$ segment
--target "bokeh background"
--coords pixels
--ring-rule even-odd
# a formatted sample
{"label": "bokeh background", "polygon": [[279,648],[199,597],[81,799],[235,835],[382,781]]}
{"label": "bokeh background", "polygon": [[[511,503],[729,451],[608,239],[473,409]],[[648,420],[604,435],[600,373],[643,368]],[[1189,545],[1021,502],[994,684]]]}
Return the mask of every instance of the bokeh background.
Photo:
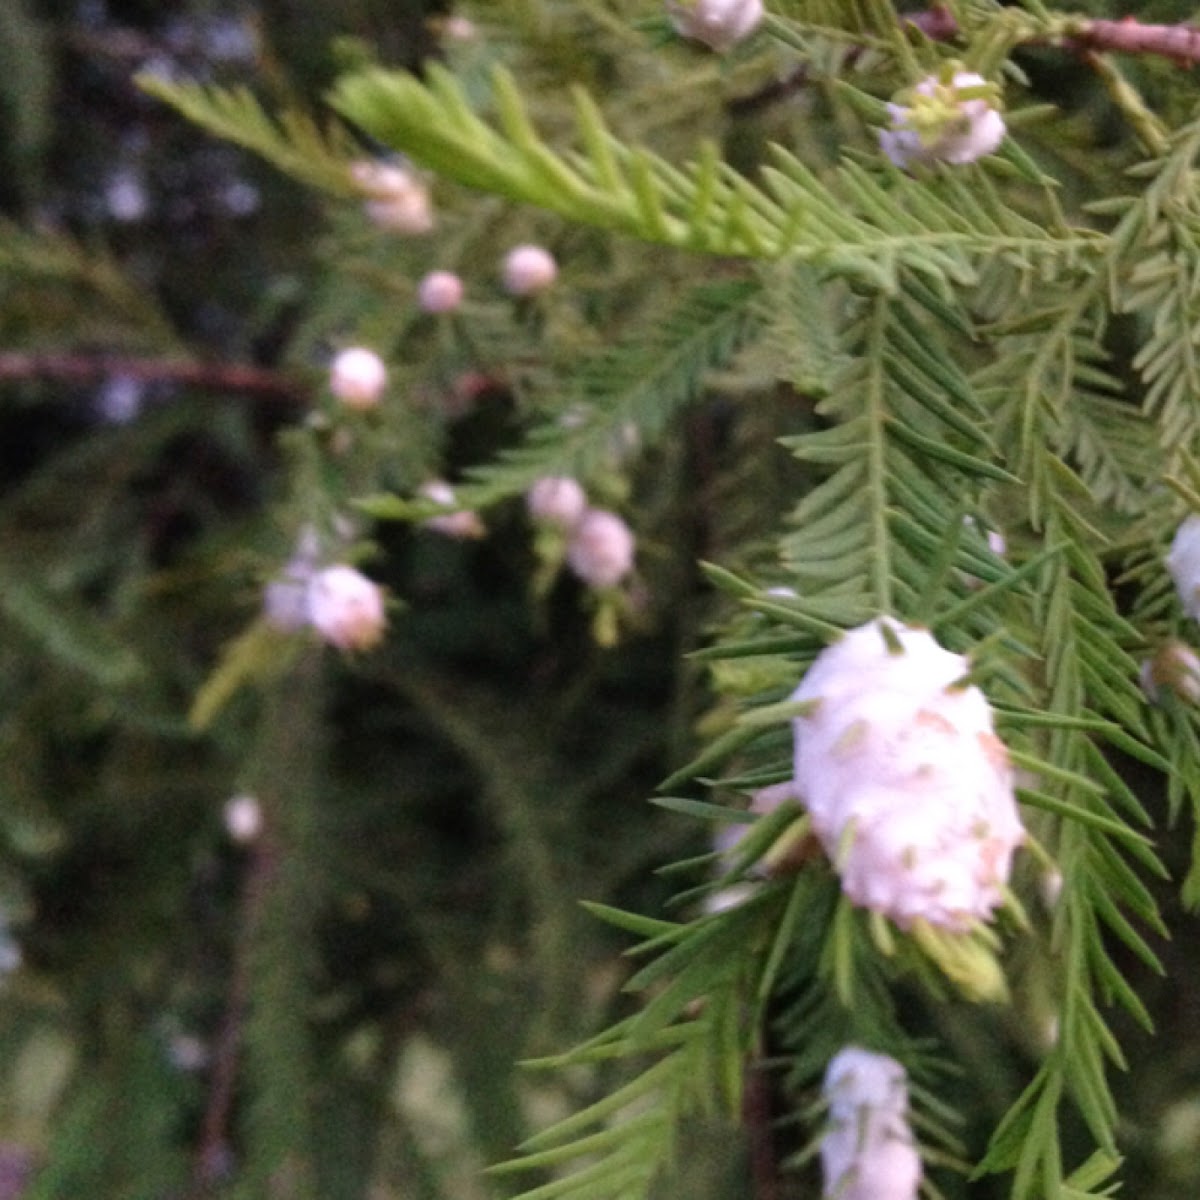
{"label": "bokeh background", "polygon": [[[134,86],[136,71],[251,86],[269,101],[318,107],[340,65],[367,57],[411,67],[449,55],[470,72],[470,49],[447,46],[445,11],[413,1],[0,0],[0,1197],[119,1200],[238,1196],[371,1200],[480,1200],[514,1194],[514,1183],[481,1175],[532,1131],[603,1088],[604,1072],[528,1073],[516,1062],[562,1049],[626,1010],[624,939],[579,908],[583,898],[659,914],[679,883],[654,869],[707,850],[702,829],[646,803],[657,783],[693,753],[714,704],[704,666],[687,658],[727,616],[695,562],[752,562],[803,477],[774,441],[811,418],[795,388],[749,388],[743,363],[653,449],[624,457],[600,486],[637,518],[638,595],[618,646],[597,647],[583,590],[567,577],[536,597],[529,528],[517,503],[488,514],[489,538],[460,544],[400,525],[381,526],[372,571],[403,604],[384,649],[352,662],[312,648],[280,685],[236,697],[202,733],[187,722],[193,695],[259,607],[262,583],[287,558],[307,476],[298,432],[310,429],[331,350],[367,329],[413,359],[414,417],[396,436],[396,459],[438,457],[449,475],[508,444],[525,422],[510,376],[552,368],[557,339],[598,346],[696,268],[675,254],[628,246],[458,191],[437,191],[446,225],[433,244],[388,239],[364,222],[359,203],[319,198],[242,151],[206,136]],[[1157,1040],[1123,1029],[1133,1065],[1121,1085],[1131,1194],[1143,1200],[1192,1200],[1200,1187],[1200,961],[1184,939],[1162,947],[1169,983],[1129,965],[1160,1026]],[[784,117],[771,109],[731,112],[718,93],[642,114],[614,51],[573,37],[565,10],[624,13],[631,5],[514,3],[472,10],[483,36],[526,35],[553,9],[532,89],[582,78],[663,146],[712,121],[747,159]],[[479,301],[474,341],[398,316],[423,270],[441,261],[483,279],[507,244],[545,239],[571,267],[572,308],[513,319],[495,296]],[[1017,1093],[1044,1034],[1022,1006],[1009,1015],[918,1014],[964,1064],[964,1137],[975,1148]],[[723,1126],[691,1130],[663,1197],[772,1200],[818,1194],[803,1170],[774,1197],[751,1192],[749,1160],[767,1136],[781,1157],[804,1143],[803,1131],[769,1131],[770,1080],[754,1088],[747,1133]],[[1070,112],[1087,145],[1054,160],[1071,188],[1102,193],[1131,152],[1089,75],[1033,53],[1026,64],[1034,87]],[[247,846],[229,836],[226,802],[260,792],[275,833]],[[1194,15],[1186,3],[1093,3],[1086,11],[1177,21]],[[950,1196],[1003,1194],[947,1175],[938,1177]],[[647,95],[663,100],[664,79],[646,77]]]}

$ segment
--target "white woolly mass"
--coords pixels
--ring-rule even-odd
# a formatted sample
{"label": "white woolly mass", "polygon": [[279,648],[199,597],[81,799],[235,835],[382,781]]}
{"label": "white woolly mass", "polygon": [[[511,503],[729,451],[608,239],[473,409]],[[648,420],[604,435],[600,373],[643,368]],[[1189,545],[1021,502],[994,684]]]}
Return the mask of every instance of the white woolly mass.
{"label": "white woolly mass", "polygon": [[337,353],[330,366],[329,386],[333,395],[347,408],[362,411],[376,407],[381,400],[387,380],[386,366],[380,356],[374,351],[364,347],[352,347]]}
{"label": "white woolly mass", "polygon": [[[485,529],[478,515],[469,509],[436,515],[423,522],[425,528],[451,538],[461,540],[481,538],[484,534]],[[418,490],[420,495],[439,504],[450,505],[455,503],[457,497],[452,487],[443,480],[434,479],[427,482]]]}
{"label": "white woolly mass", "polygon": [[382,639],[387,624],[383,593],[380,587],[354,568],[346,565],[336,565],[315,573],[308,586],[308,609],[310,622],[324,641],[341,649],[354,650],[371,648]]}
{"label": "white woolly mass", "polygon": [[812,818],[813,830],[840,876],[843,890],[856,905],[880,912],[907,929],[916,918],[953,931],[966,931],[974,921],[987,919],[1003,898],[1013,853],[1023,837],[1007,752],[994,733],[990,705],[977,687],[961,685],[968,670],[967,660],[940,647],[928,632],[883,618],[850,631],[819,655],[791,699],[812,704],[811,714],[795,719],[795,790]]}
{"label": "white woolly mass", "polygon": [[[930,140],[928,133],[924,139],[912,122],[914,107],[888,103],[890,127],[879,131],[880,147],[890,160],[903,170],[915,163],[940,161],[956,165],[972,162],[994,152],[1007,134],[1003,115],[986,99],[977,97],[957,101],[958,116],[948,121],[938,135]],[[984,78],[973,72],[959,72],[954,75],[948,89],[953,93],[986,85]],[[929,76],[910,89],[914,95],[931,97],[947,87],[935,76]]]}
{"label": "white woolly mass", "polygon": [[906,1074],[900,1063],[888,1056],[849,1045],[829,1062],[822,1090],[829,1107],[829,1125],[820,1145],[824,1184],[822,1196],[831,1200],[916,1200],[922,1169],[908,1120],[908,1098]]}
{"label": "white woolly mass", "polygon": [[556,281],[558,270],[554,257],[544,248],[534,245],[522,245],[514,248],[506,255],[502,265],[502,279],[505,290],[513,296],[527,296],[543,291]]}
{"label": "white woolly mass", "polygon": [[666,11],[676,32],[686,38],[701,42],[718,52],[724,52],[753,32],[761,22],[764,12],[763,0],[667,0]]}
{"label": "white woolly mass", "polygon": [[351,165],[351,175],[368,196],[365,207],[368,217],[380,228],[404,234],[425,234],[434,227],[434,217],[429,191],[424,182],[403,167],[396,164],[364,161]]}
{"label": "white woolly mass", "polygon": [[226,802],[223,812],[224,824],[228,835],[233,842],[242,845],[248,844],[257,839],[262,830],[263,822],[261,807],[256,797],[248,794],[240,794],[232,797]]}
{"label": "white woolly mass", "polygon": [[1175,583],[1184,610],[1192,619],[1200,620],[1200,515],[1193,514],[1187,517],[1176,532],[1165,563]]}
{"label": "white woolly mass", "polygon": [[543,477],[535,482],[526,493],[526,504],[531,517],[536,521],[569,529],[581,519],[587,508],[587,498],[584,489],[573,477]]}
{"label": "white woolly mass", "polygon": [[1183,700],[1193,704],[1200,703],[1200,656],[1187,644],[1177,640],[1172,640],[1163,645],[1152,658],[1142,663],[1140,673],[1140,682],[1149,700],[1160,701],[1162,689],[1167,687]]}
{"label": "white woolly mass", "polygon": [[582,581],[595,588],[610,588],[619,583],[633,568],[636,544],[634,535],[627,524],[617,514],[604,510],[593,509],[586,512],[574,527],[567,548],[567,560],[571,569]]}
{"label": "white woolly mass", "polygon": [[418,304],[422,311],[432,314],[442,314],[454,311],[461,305],[464,294],[464,286],[460,277],[452,272],[438,270],[431,272],[422,278],[418,287]]}

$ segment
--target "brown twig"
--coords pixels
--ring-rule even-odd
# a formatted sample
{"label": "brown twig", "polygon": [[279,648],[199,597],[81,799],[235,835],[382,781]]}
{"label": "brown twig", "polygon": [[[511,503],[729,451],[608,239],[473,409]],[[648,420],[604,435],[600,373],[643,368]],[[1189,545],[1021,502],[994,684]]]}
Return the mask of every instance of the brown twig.
{"label": "brown twig", "polygon": [[747,1070],[743,1091],[742,1118],[748,1145],[753,1200],[780,1200],[779,1175],[771,1126],[771,1100],[769,1079],[761,1066],[752,1063]]}
{"label": "brown twig", "polygon": [[278,856],[268,831],[264,829],[257,844],[252,847],[243,883],[240,905],[238,940],[223,1020],[213,1051],[207,1103],[203,1117],[194,1162],[189,1200],[203,1200],[227,1170],[230,1130],[234,1108],[241,1055],[242,1033],[249,1001],[251,950],[270,888],[275,875]]}
{"label": "brown twig", "polygon": [[1182,65],[1192,65],[1200,61],[1200,29],[1185,25],[1155,25],[1143,24],[1131,18],[1118,20],[1090,20],[1081,32],[1073,36],[1067,44],[1074,48],[1095,51],[1114,51],[1124,53],[1157,55],[1171,59]]}
{"label": "brown twig", "polygon": [[[1144,24],[1129,16],[1118,20],[1088,19],[1079,21],[1068,36],[1058,40],[1058,45],[1076,52],[1111,52],[1155,55],[1171,59],[1183,65],[1190,65],[1200,62],[1200,28],[1182,24],[1170,25]],[[935,5],[924,11],[906,16],[905,20],[933,41],[951,40],[960,30],[952,13],[943,5]]]}
{"label": "brown twig", "polygon": [[0,380],[42,379],[88,384],[112,378],[122,378],[145,384],[161,383],[212,391],[236,392],[268,399],[299,403],[304,400],[304,390],[297,382],[277,371],[252,365],[110,355],[106,354],[0,352]]}

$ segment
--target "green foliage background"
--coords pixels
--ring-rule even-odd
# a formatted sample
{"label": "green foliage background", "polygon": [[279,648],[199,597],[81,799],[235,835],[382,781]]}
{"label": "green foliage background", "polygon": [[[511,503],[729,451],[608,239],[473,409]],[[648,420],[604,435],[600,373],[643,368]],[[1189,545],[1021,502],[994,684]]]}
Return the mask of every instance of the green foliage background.
{"label": "green foliage background", "polygon": [[[812,989],[827,930],[841,928],[860,1021],[906,1048],[945,1110],[921,1106],[971,1163],[1043,1063],[1042,1082],[992,1151],[993,1165],[1064,1176],[1113,1135],[1130,1193],[1152,1200],[1196,1195],[1200,1140],[1194,925],[1177,897],[1190,868],[1190,824],[1144,848],[1141,811],[1161,830],[1197,793],[1196,727],[1181,704],[1149,712],[1136,689],[1135,657],[1181,626],[1159,564],[1179,507],[1160,480],[1195,495],[1193,368],[1169,349],[1191,317],[1197,95],[1191,74],[1152,59],[1120,63],[1175,139],[1147,146],[1097,74],[1048,47],[1020,52],[1025,116],[996,173],[880,182],[868,130],[905,55],[893,42],[849,62],[843,5],[778,4],[790,36],[723,61],[670,40],[653,5],[590,2],[480,4],[473,42],[439,36],[439,14],[400,4],[112,5],[107,17],[21,0],[0,13],[0,349],[88,365],[69,379],[32,367],[0,381],[0,850],[0,904],[23,960],[0,990],[0,1163],[36,1198],[211,1196],[484,1200],[549,1180],[481,1171],[627,1079],[619,1035],[670,1050],[641,1133],[653,1196],[748,1197],[768,1109],[776,1158],[799,1157],[820,1125],[807,1110],[828,1047],[864,1028]],[[884,606],[930,620],[957,650],[984,643],[979,664],[1017,750],[1062,772],[1028,799],[1050,813],[1038,830],[1069,873],[1066,960],[1015,933],[1005,963],[1017,984],[1009,1007],[966,1004],[917,963],[890,1001],[866,930],[840,918],[827,877],[775,881],[705,938],[683,937],[680,974],[622,955],[634,935],[676,939],[671,894],[710,881],[709,828],[677,810],[734,797],[786,774],[787,728],[746,708],[783,699],[830,627],[858,623]],[[595,644],[593,600],[567,577],[535,595],[539,565],[518,496],[551,466],[587,477],[594,499],[629,513],[639,537],[639,580],[615,648]],[[261,592],[307,522],[364,563],[398,601],[387,643],[360,659],[254,637]],[[435,236],[397,239],[366,221],[344,162],[386,144],[439,171]],[[339,527],[347,512],[411,516],[413,489],[433,473],[450,475],[490,525],[486,541],[454,544],[401,521]],[[330,352],[352,342],[378,346],[391,366],[389,401],[377,422],[349,427],[323,390]],[[550,245],[565,271],[550,301],[513,305],[496,284],[499,255],[522,240]],[[446,265],[468,280],[468,307],[451,323],[416,313],[416,280]],[[176,107],[259,157],[214,142],[131,82],[166,63],[175,76],[225,88],[174,91]],[[261,367],[271,386],[178,385],[161,363]],[[258,796],[268,824],[255,848],[230,845],[220,813],[238,791]],[[742,1046],[745,975],[766,965],[764,1021],[765,1044]],[[640,1020],[557,1072],[520,1070],[641,1011]],[[202,731],[187,714],[222,660],[232,696]],[[1045,1035],[1064,968],[1084,988],[1055,1051]],[[1014,1182],[934,1171],[946,1196],[1007,1196]],[[745,1049],[779,1067],[748,1075],[746,1134],[735,1127],[742,1082],[728,1068]],[[1103,1079],[1108,1026],[1124,1050],[1118,1122]],[[770,96],[799,49],[815,67],[812,85]],[[1041,933],[1051,928],[1029,859],[1017,884]],[[1009,532],[1013,563],[997,560],[964,514]],[[135,418],[113,419],[113,379],[140,384]],[[580,899],[633,912],[617,932],[579,907]],[[653,1155],[678,1111],[684,1124],[672,1168]],[[781,1197],[817,1194],[803,1163],[779,1184]],[[1166,163],[1143,193],[1122,172],[1160,156]],[[1141,4],[1143,20],[1185,20],[1188,6]],[[1059,1194],[1103,1195],[1102,1165]],[[238,31],[245,51],[217,53],[205,31]],[[1035,301],[1014,320],[1011,265]],[[113,186],[134,179],[144,207],[132,216]],[[645,803],[667,775],[676,811]],[[745,180],[766,159],[776,170],[761,193]],[[649,1008],[621,991],[639,967]],[[767,584],[797,586],[795,605],[764,595]],[[274,113],[316,113],[317,123],[279,126]],[[423,64],[425,84],[378,71]],[[1149,769],[1172,755],[1170,789]],[[1138,924],[1103,908],[1113,893]],[[691,782],[724,771],[716,794]]]}

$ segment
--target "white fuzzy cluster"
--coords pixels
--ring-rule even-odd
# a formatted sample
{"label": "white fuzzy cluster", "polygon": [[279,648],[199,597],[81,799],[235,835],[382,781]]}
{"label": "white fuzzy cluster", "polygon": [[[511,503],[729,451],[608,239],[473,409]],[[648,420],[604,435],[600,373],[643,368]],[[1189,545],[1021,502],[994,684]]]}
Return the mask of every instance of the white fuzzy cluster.
{"label": "white fuzzy cluster", "polygon": [[311,563],[300,559],[293,559],[284,569],[283,574],[267,583],[263,593],[263,615],[270,625],[281,632],[292,633],[297,632],[309,624],[308,590],[313,570]]}
{"label": "white fuzzy cluster", "polygon": [[724,52],[751,34],[762,21],[764,10],[762,0],[667,0],[666,12],[677,33],[686,38],[701,42],[717,52]]}
{"label": "white fuzzy cluster", "polygon": [[547,290],[556,281],[558,270],[557,263],[549,251],[537,245],[519,245],[507,253],[502,264],[502,279],[505,290],[513,296],[528,296]]}
{"label": "white fuzzy cluster", "polygon": [[[423,522],[425,528],[451,538],[461,540],[482,538],[486,531],[477,513],[469,510],[459,510],[436,515]],[[435,479],[425,483],[419,490],[421,496],[442,505],[453,505],[456,501],[456,495],[452,487],[445,480]]]}
{"label": "white fuzzy cluster", "polygon": [[820,1144],[824,1184],[822,1195],[829,1200],[916,1200],[922,1169],[908,1118],[908,1095],[906,1073],[902,1065],[889,1056],[848,1045],[829,1062],[822,1091],[829,1107],[828,1129]]}
{"label": "white fuzzy cluster", "polygon": [[621,517],[607,510],[588,509],[571,530],[567,548],[567,562],[573,572],[584,582],[595,589],[613,588],[633,570],[636,542],[633,532]]}
{"label": "white fuzzy cluster", "polygon": [[434,218],[429,189],[415,174],[396,164],[361,160],[351,166],[351,176],[366,195],[365,209],[369,218],[380,228],[404,234],[426,234],[434,227]]}
{"label": "white fuzzy cluster", "polygon": [[1192,514],[1187,517],[1176,532],[1165,563],[1175,583],[1184,611],[1193,619],[1200,620],[1200,515]]}
{"label": "white fuzzy cluster", "polygon": [[386,367],[381,357],[374,351],[364,347],[350,347],[339,352],[332,361],[330,367],[329,384],[332,394],[347,408],[358,411],[365,411],[378,406],[385,390],[387,379]]}
{"label": "white fuzzy cluster", "polygon": [[308,590],[308,619],[323,641],[344,650],[362,650],[371,648],[382,639],[386,628],[386,617],[384,595],[380,587],[357,570],[347,565],[336,565],[315,573],[310,580]]}
{"label": "white fuzzy cluster", "polygon": [[367,649],[382,639],[386,626],[384,594],[381,588],[354,568],[342,563],[319,570],[320,539],[314,527],[306,526],[300,530],[294,554],[280,575],[268,582],[263,590],[263,617],[270,626],[284,633],[296,633],[305,628],[313,628],[325,642],[344,649]]}
{"label": "white fuzzy cluster", "polygon": [[464,286],[462,280],[457,274],[442,270],[429,272],[418,284],[418,304],[422,311],[431,314],[443,314],[455,311],[461,305],[464,295]]}
{"label": "white fuzzy cluster", "polygon": [[918,918],[958,933],[987,918],[1003,899],[1013,854],[1023,837],[1007,752],[994,733],[990,706],[978,688],[961,684],[968,670],[967,660],[940,647],[929,633],[883,617],[851,631],[819,655],[792,698],[811,705],[809,714],[795,719],[795,791],[811,816],[813,829],[840,876],[843,890],[856,905],[881,912],[906,929]]}
{"label": "white fuzzy cluster", "polygon": [[610,511],[588,507],[586,492],[576,480],[570,477],[543,477],[535,482],[525,495],[530,516],[541,525],[558,527],[566,536],[566,561],[573,573],[587,585],[600,589],[613,588],[632,571],[636,550],[636,537],[624,519]]}
{"label": "white fuzzy cluster", "polygon": [[969,93],[989,86],[983,77],[973,72],[957,72],[948,82],[936,76],[930,76],[910,88],[906,103],[888,105],[890,126],[879,133],[881,149],[898,167],[905,169],[915,163],[945,162],[952,164],[969,163],[994,152],[1005,137],[1006,126],[1002,115],[990,98]]}
{"label": "white fuzzy cluster", "polygon": [[1172,640],[1161,646],[1155,655],[1141,664],[1140,681],[1148,698],[1155,702],[1160,701],[1163,687],[1172,691],[1181,699],[1192,704],[1200,703],[1200,657],[1189,645],[1177,640]]}
{"label": "white fuzzy cluster", "polygon": [[565,529],[570,529],[576,525],[587,510],[587,498],[584,489],[573,477],[543,477],[535,482],[526,493],[526,503],[528,511],[533,520]]}
{"label": "white fuzzy cluster", "polygon": [[227,834],[234,843],[241,845],[247,845],[255,841],[260,835],[263,825],[263,815],[259,801],[252,795],[243,793],[231,797],[226,803],[223,810],[223,820]]}

